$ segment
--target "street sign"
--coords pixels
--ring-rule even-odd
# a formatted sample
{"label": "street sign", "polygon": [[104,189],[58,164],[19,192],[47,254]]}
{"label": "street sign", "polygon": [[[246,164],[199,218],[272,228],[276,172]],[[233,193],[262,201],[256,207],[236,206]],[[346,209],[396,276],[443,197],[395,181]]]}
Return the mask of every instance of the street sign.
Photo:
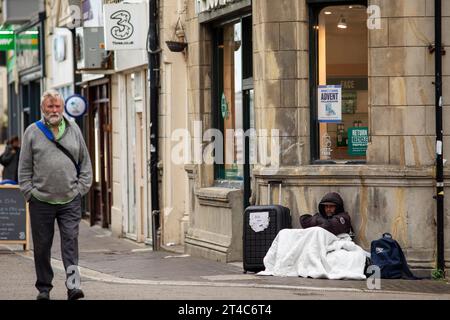
{"label": "street sign", "polygon": [[14,50],[15,42],[15,40],[14,31],[10,30],[0,30],[0,51],[3,51]]}
{"label": "street sign", "polygon": [[324,123],[340,123],[342,120],[342,90],[341,85],[319,85],[318,88],[318,121]]}
{"label": "street sign", "polygon": [[146,3],[121,3],[117,4],[104,4],[104,28],[105,50],[146,49],[148,24],[147,9]]}
{"label": "street sign", "polygon": [[86,99],[82,96],[78,94],[74,94],[67,98],[65,102],[65,110],[67,114],[71,117],[76,118],[82,117],[86,112],[88,107]]}
{"label": "street sign", "polygon": [[368,127],[353,127],[348,129],[348,154],[352,156],[365,156],[368,144]]}

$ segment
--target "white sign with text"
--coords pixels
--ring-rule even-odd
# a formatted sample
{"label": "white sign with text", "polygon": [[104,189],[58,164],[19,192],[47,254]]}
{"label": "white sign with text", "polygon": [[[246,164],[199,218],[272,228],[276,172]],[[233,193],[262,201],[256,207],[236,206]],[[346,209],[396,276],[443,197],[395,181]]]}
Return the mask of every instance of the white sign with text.
{"label": "white sign with text", "polygon": [[229,5],[231,3],[238,2],[242,0],[196,0],[196,12],[199,13],[210,11]]}
{"label": "white sign with text", "polygon": [[148,24],[147,6],[146,3],[121,3],[117,4],[104,4],[104,21],[105,49],[107,50],[146,49]]}
{"label": "white sign with text", "polygon": [[341,85],[320,85],[318,88],[318,118],[319,122],[329,123],[338,122],[342,122],[342,89]]}

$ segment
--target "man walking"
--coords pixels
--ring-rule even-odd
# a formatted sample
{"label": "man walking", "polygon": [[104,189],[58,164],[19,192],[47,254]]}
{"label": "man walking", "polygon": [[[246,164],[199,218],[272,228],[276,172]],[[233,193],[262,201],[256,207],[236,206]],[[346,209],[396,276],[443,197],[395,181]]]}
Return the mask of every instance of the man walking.
{"label": "man walking", "polygon": [[78,271],[78,242],[79,224],[81,220],[81,197],[87,193],[92,183],[92,169],[88,151],[81,132],[76,123],[68,119],[63,115],[64,101],[58,92],[54,90],[45,91],[41,98],[41,105],[42,119],[27,128],[23,136],[18,173],[20,188],[29,203],[34,252],[35,267],[37,278],[36,287],[39,291],[37,299],[49,299],[54,274],[51,265],[51,249],[54,233],[55,218],[60,229],[62,258],[67,276],[68,300],[74,300],[84,298],[84,293],[79,287],[79,278],[75,286],[69,282],[72,271]]}

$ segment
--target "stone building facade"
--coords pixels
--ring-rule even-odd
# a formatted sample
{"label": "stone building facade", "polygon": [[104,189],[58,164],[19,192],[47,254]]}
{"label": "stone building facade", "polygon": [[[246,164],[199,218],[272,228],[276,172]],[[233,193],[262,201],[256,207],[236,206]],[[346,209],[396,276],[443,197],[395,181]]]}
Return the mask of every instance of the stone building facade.
{"label": "stone building facade", "polygon": [[[188,1],[186,25],[188,45],[188,117],[192,142],[202,133],[223,121],[222,128],[228,128],[228,114],[238,114],[235,108],[246,105],[245,94],[251,94],[250,126],[255,128],[259,139],[264,137],[263,129],[279,129],[279,167],[276,171],[261,164],[259,160],[261,151],[258,147],[258,162],[249,166],[251,176],[237,179],[236,168],[195,162],[184,166],[189,176],[189,226],[185,238],[186,252],[222,261],[238,261],[242,259],[242,222],[244,203],[267,204],[268,181],[278,180],[283,182],[282,204],[291,208],[293,228],[299,228],[299,215],[316,212],[319,201],[326,192],[337,191],[342,195],[356,231],[356,242],[365,249],[385,232],[390,232],[405,250],[409,263],[414,267],[431,268],[435,265],[436,251],[435,152],[435,117],[434,54],[429,48],[434,42],[434,0],[395,0],[342,1],[298,0],[209,1]],[[318,85],[344,84],[342,124],[318,122]],[[232,39],[235,47],[232,77],[240,74],[242,98],[239,102],[235,96],[227,96],[227,69],[230,64],[227,57],[227,25],[235,23]],[[450,148],[447,95],[450,89],[450,63],[448,54],[443,56],[444,128],[444,152]],[[357,127],[363,127],[369,135],[366,152],[353,154],[347,140]],[[443,41],[446,51],[450,42],[450,3],[443,1]],[[250,18],[251,75],[246,77],[245,33]],[[445,199],[445,234],[449,233],[449,200]],[[243,47],[241,73],[236,70],[236,56]],[[348,25],[346,36],[334,27],[335,23]],[[353,92],[344,87],[349,80],[355,86]],[[195,127],[195,121],[201,121],[202,131]],[[445,165],[445,178],[450,174]],[[251,194],[245,192],[250,184]],[[277,199],[277,191],[272,190]]]}

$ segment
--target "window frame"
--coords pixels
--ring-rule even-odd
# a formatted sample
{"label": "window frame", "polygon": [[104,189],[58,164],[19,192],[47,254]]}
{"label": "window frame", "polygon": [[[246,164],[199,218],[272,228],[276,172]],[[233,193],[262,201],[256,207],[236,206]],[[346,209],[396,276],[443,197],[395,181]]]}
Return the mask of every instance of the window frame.
{"label": "window frame", "polygon": [[[220,109],[221,99],[221,88],[223,88],[223,68],[219,62],[223,60],[223,52],[217,48],[219,44],[223,40],[222,27],[232,23],[240,22],[242,26],[242,41],[243,47],[241,59],[242,73],[242,94],[244,100],[244,92],[253,89],[253,43],[252,34],[253,32],[252,23],[248,24],[251,30],[249,35],[252,45],[248,53],[244,48],[244,38],[246,34],[244,32],[244,26],[249,18],[252,22],[252,12],[247,12],[235,17],[219,21],[211,25],[212,41],[212,63],[211,96],[212,106],[211,110],[212,118],[212,124],[213,128],[220,130],[225,138],[224,129],[224,125]],[[226,179],[224,172],[225,164],[220,164],[214,163],[214,179],[216,183],[235,186],[236,184],[240,186],[245,183],[245,178],[249,175],[248,171],[247,154],[245,154],[245,159],[243,180],[230,180]],[[248,129],[246,125],[246,121],[249,116],[244,107],[243,114],[244,131]],[[252,60],[250,64],[245,59],[250,54]],[[251,72],[250,77],[245,77],[250,70]],[[225,151],[223,155],[225,162]],[[247,142],[247,137],[244,142]]]}
{"label": "window frame", "polygon": [[[319,69],[318,43],[318,33],[314,26],[318,26],[319,19],[319,15],[322,9],[330,6],[353,5],[361,5],[368,6],[368,0],[307,0],[309,15],[309,69],[310,110],[310,163],[314,165],[333,164],[342,163],[337,160],[320,160],[319,123],[317,120],[318,116],[317,104],[318,100],[317,93]],[[344,164],[366,164],[368,160],[345,160]]]}

